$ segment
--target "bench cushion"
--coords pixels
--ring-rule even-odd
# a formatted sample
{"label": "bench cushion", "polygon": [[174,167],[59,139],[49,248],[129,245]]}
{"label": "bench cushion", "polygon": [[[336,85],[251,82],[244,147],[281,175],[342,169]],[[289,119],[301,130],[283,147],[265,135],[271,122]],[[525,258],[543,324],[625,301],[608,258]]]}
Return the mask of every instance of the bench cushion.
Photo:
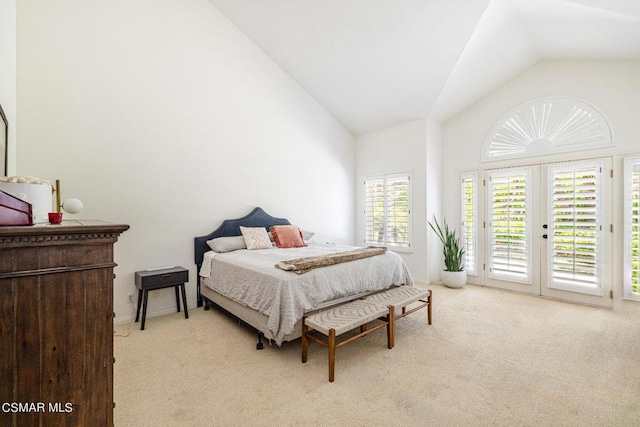
{"label": "bench cushion", "polygon": [[321,333],[325,335],[329,335],[329,330],[333,328],[336,332],[336,336],[384,316],[388,315],[388,308],[386,305],[364,300],[357,300],[330,309],[313,314],[305,319],[305,324]]}

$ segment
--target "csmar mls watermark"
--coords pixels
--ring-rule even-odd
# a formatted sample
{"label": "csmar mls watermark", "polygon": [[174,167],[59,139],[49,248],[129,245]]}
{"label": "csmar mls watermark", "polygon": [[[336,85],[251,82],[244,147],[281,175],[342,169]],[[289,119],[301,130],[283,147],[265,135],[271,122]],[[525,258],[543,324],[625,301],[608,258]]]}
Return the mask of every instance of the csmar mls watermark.
{"label": "csmar mls watermark", "polygon": [[0,410],[5,413],[69,413],[73,412],[73,404],[69,402],[5,402],[0,406]]}

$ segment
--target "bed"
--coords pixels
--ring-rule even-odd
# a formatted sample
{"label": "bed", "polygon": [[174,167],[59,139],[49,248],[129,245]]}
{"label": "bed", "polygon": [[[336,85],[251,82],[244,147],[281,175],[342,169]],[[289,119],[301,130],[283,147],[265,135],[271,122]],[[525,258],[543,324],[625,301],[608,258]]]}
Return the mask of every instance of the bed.
{"label": "bed", "polygon": [[204,236],[195,237],[195,262],[197,266],[197,287],[198,307],[205,306],[205,310],[214,305],[232,314],[258,331],[258,349],[262,348],[262,337],[275,341],[277,345],[301,337],[301,320],[304,315],[396,286],[413,285],[413,280],[406,265],[398,254],[387,250],[382,254],[344,263],[319,268],[300,274],[276,268],[275,264],[283,261],[327,254],[341,255],[355,247],[309,242],[306,247],[281,249],[276,247],[256,250],[240,249],[221,253],[212,251],[207,242],[220,238],[241,236],[240,227],[264,227],[267,231],[272,226],[291,225],[287,219],[273,217],[257,206],[253,211],[244,217],[226,220],[214,231]]}

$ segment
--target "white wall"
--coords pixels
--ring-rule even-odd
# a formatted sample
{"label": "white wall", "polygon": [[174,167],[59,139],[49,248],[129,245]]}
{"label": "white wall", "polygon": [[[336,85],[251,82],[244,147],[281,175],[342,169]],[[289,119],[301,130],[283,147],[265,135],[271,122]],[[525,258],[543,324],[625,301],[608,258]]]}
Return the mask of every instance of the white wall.
{"label": "white wall", "polygon": [[427,237],[426,244],[426,251],[427,283],[433,283],[440,280],[440,272],[444,266],[442,251],[442,245],[440,241],[428,225],[435,215],[441,223],[442,217],[442,193],[451,191],[450,187],[443,189],[441,184],[442,143],[442,127],[440,123],[428,119],[427,124],[426,159],[426,213],[425,218],[421,223],[425,228]]}
{"label": "white wall", "polygon": [[356,140],[356,151],[357,155],[356,168],[357,181],[356,186],[356,243],[362,245],[364,241],[364,188],[362,184],[365,176],[375,174],[410,170],[412,174],[412,246],[411,253],[401,253],[415,280],[421,283],[426,283],[427,279],[426,268],[426,230],[425,226],[426,210],[426,152],[427,120],[418,120],[406,124],[359,136]]}
{"label": "white wall", "polygon": [[[207,0],[156,0],[152,2],[66,0],[20,1],[17,7],[17,93],[20,134],[17,156],[18,174],[62,180],[62,198],[77,197],[85,202],[85,211],[75,217],[101,219],[131,225],[116,245],[115,311],[119,322],[131,318],[135,308],[127,302],[127,293],[135,292],[133,272],[152,267],[181,265],[190,269],[189,304],[195,305],[195,268],[193,260],[193,236],[208,234],[226,218],[242,216],[258,205],[275,216],[284,217],[323,238],[342,243],[353,243],[355,138],[257,47]],[[176,310],[172,291],[168,289],[150,301],[148,316]]]}
{"label": "white wall", "polygon": [[[562,95],[578,98],[597,108],[608,119],[614,135],[615,148],[594,150],[523,159],[503,163],[504,165],[531,164],[543,161],[564,160],[601,156],[614,155],[615,169],[621,172],[621,159],[622,153],[640,153],[640,137],[637,131],[638,112],[640,108],[640,61],[552,61],[542,62],[530,68],[443,125],[442,166],[442,189],[459,188],[459,179],[461,171],[497,167],[495,163],[481,164],[481,158],[484,140],[491,128],[505,113],[522,103],[538,97]],[[622,301],[622,209],[622,194],[621,173],[614,175],[614,224],[616,224],[614,238],[613,271],[614,307],[636,310],[640,304]],[[460,215],[459,190],[442,192],[443,214],[459,223]]]}
{"label": "white wall", "polygon": [[[12,175],[15,170],[15,161],[16,123],[16,4],[15,0],[0,0],[0,102],[9,122],[8,167],[7,175]],[[2,175],[2,169],[3,165],[0,161],[0,175]]]}

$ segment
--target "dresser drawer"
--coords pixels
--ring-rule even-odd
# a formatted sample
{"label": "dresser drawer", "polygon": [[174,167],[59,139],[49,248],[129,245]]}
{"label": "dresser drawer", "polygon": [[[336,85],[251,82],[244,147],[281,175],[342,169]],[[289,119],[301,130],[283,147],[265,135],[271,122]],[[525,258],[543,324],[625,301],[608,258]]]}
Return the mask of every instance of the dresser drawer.
{"label": "dresser drawer", "polygon": [[151,289],[167,287],[173,285],[180,284],[188,282],[188,270],[181,267],[174,267],[165,269],[145,271],[139,271],[135,273],[135,284],[140,289]]}

